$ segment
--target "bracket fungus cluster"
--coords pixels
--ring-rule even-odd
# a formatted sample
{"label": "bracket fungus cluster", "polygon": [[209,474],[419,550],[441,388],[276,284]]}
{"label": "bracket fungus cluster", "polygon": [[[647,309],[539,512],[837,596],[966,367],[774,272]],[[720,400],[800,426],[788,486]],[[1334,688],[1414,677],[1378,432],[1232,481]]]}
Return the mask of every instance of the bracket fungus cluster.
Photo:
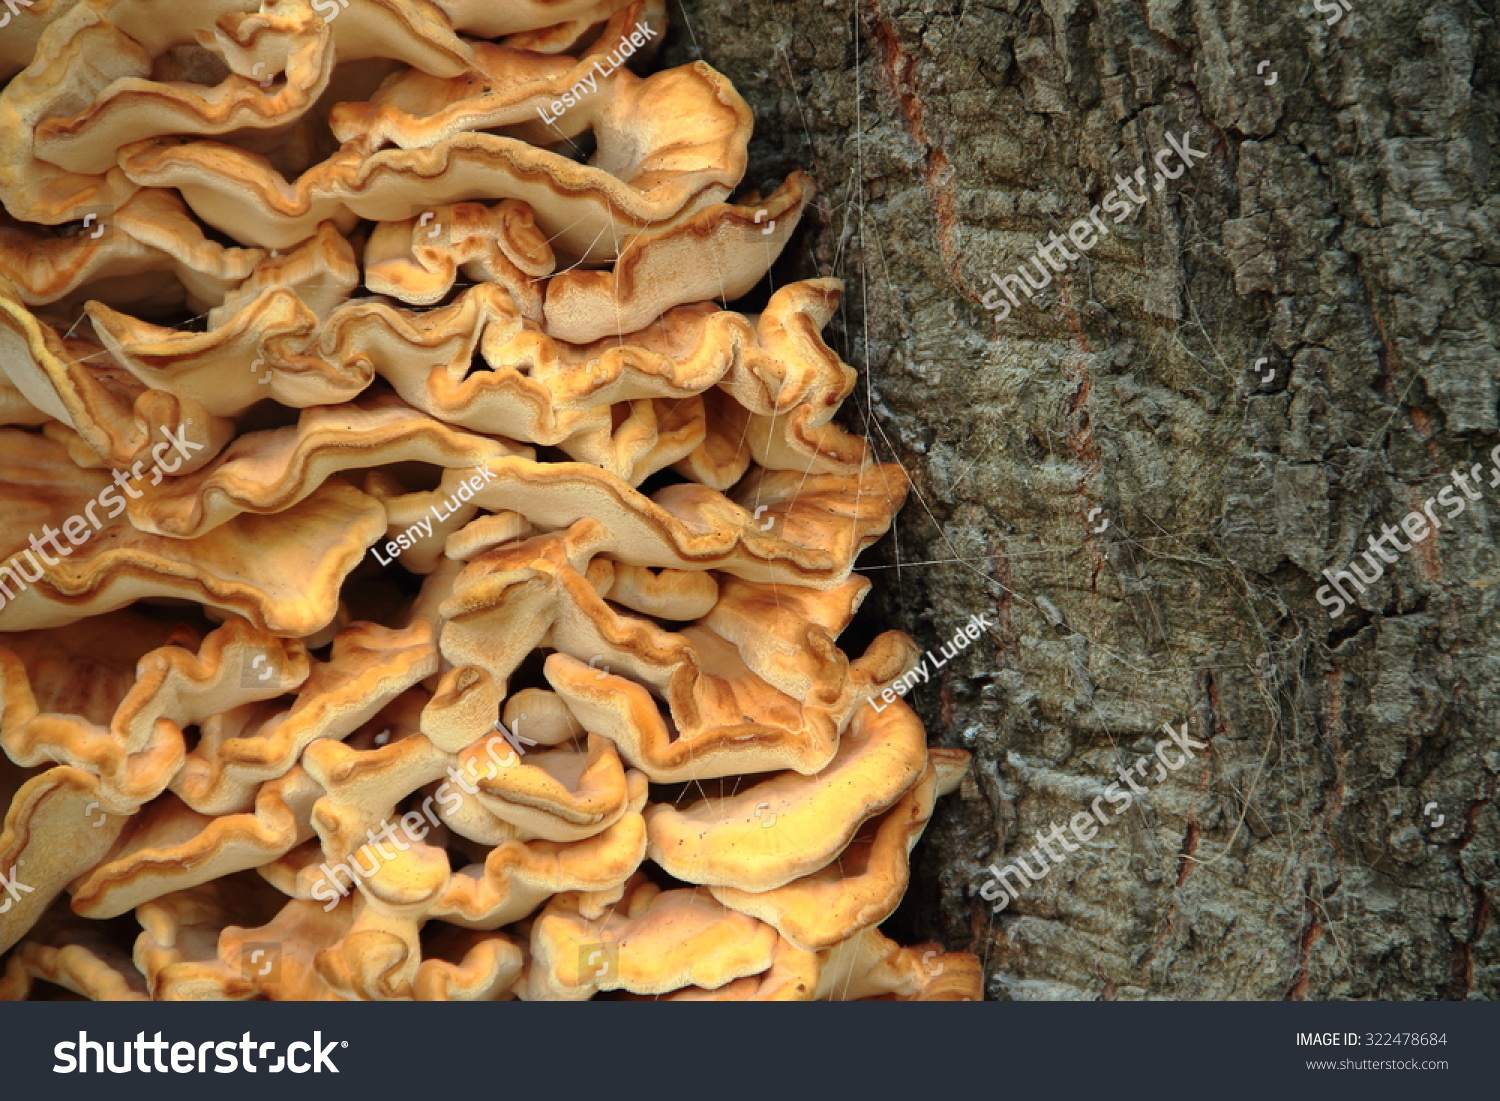
{"label": "bracket fungus cluster", "polygon": [[0,597],[0,998],[193,999],[976,999],[980,985],[973,956],[894,944],[877,929],[904,895],[911,847],[968,756],[930,747],[906,705],[868,706],[917,656],[906,636],[888,631],[852,659],[836,643],[869,588],[854,558],[887,529],[904,496],[904,479],[832,420],[856,378],[820,337],[840,294],[829,278],[780,286],[755,316],[723,307],[762,284],[814,193],[799,173],[770,195],[740,194],[752,115],[728,82],[702,62],[651,72],[666,20],[661,0],[37,0],[0,40]]}

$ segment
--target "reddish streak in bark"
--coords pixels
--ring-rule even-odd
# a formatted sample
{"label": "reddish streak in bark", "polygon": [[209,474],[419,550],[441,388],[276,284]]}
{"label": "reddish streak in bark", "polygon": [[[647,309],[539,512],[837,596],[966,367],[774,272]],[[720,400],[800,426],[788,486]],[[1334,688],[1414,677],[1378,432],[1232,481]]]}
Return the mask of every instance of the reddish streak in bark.
{"label": "reddish streak in bark", "polygon": [[1316,904],[1310,894],[1306,899],[1305,908],[1309,921],[1299,941],[1299,956],[1296,980],[1286,1000],[1306,1000],[1306,992],[1309,980],[1308,963],[1311,951],[1322,934],[1322,927],[1317,915]]}
{"label": "reddish streak in bark", "polygon": [[1451,979],[1446,996],[1449,1000],[1462,1001],[1467,999],[1473,980],[1472,944],[1477,940],[1487,924],[1488,900],[1483,889],[1474,891],[1478,896],[1474,918],[1468,939],[1464,941],[1455,941],[1451,971]]}
{"label": "reddish streak in bark", "polygon": [[1428,455],[1433,464],[1434,470],[1441,466],[1441,459],[1430,416],[1422,409],[1408,405],[1407,410],[1409,421],[1421,439],[1425,441]]}
{"label": "reddish streak in bark", "polygon": [[1190,815],[1187,832],[1179,856],[1179,869],[1175,886],[1180,889],[1188,877],[1194,862],[1190,859],[1195,853],[1201,833],[1201,829],[1194,816]]}
{"label": "reddish streak in bark", "polygon": [[[1342,855],[1333,826],[1341,812],[1344,796],[1343,761],[1345,754],[1339,733],[1343,728],[1342,713],[1343,703],[1341,667],[1333,666],[1325,677],[1327,686],[1323,706],[1324,729],[1331,748],[1336,772],[1321,814],[1322,831],[1334,853],[1336,877],[1332,884],[1322,889],[1325,899],[1342,880]],[[1308,924],[1301,937],[1296,978],[1287,996],[1288,1000],[1305,1000],[1310,977],[1309,970],[1310,953],[1323,931],[1318,914],[1318,899],[1313,898],[1311,881],[1309,881],[1306,905]]]}
{"label": "reddish streak in bark", "polygon": [[1483,889],[1475,888],[1474,893],[1478,896],[1474,918],[1468,939],[1456,944],[1452,969],[1452,980],[1447,996],[1448,1000],[1462,1001],[1467,999],[1472,986],[1473,974],[1472,945],[1480,940],[1488,923],[1489,905],[1488,897]]}
{"label": "reddish streak in bark", "polygon": [[1381,383],[1385,396],[1393,402],[1397,400],[1395,389],[1395,380],[1400,370],[1399,359],[1392,344],[1388,338],[1384,322],[1378,311],[1374,307],[1372,295],[1370,311],[1372,321],[1378,333],[1381,347],[1380,353],[1384,372]]}
{"label": "reddish streak in bark", "polygon": [[878,2],[874,7],[875,30],[881,49],[883,65],[906,123],[906,128],[922,157],[924,182],[935,213],[939,252],[954,282],[972,301],[979,302],[979,295],[967,287],[958,269],[956,243],[957,220],[953,186],[954,174],[945,152],[931,141],[925,126],[925,108],[918,94],[915,60],[902,49],[897,30]]}
{"label": "reddish streak in bark", "polygon": [[[1413,549],[1416,553],[1420,575],[1423,579],[1435,584],[1439,582],[1442,575],[1441,561],[1438,551],[1438,533],[1433,531],[1426,540],[1414,544]],[[1420,488],[1410,487],[1408,502],[1413,512],[1422,512],[1423,500]]]}
{"label": "reddish streak in bark", "polygon": [[[1488,895],[1482,886],[1468,884],[1475,899],[1473,919],[1466,938],[1460,942],[1456,937],[1451,981],[1446,996],[1449,1000],[1466,1001],[1472,986],[1473,976],[1472,945],[1480,942],[1487,926],[1490,909]],[[1480,814],[1493,802],[1496,781],[1492,778],[1483,796],[1467,808],[1464,831],[1459,846],[1460,855],[1474,839]]]}
{"label": "reddish streak in bark", "polygon": [[[1180,889],[1190,874],[1195,862],[1194,858],[1202,833],[1194,808],[1190,807],[1188,813],[1188,829],[1179,852],[1179,866],[1175,888]],[[1166,918],[1151,947],[1140,966],[1143,973],[1149,968],[1162,944],[1175,926],[1177,899],[1175,893],[1167,909]],[[1222,714],[1218,709],[1219,701],[1216,683],[1210,675],[1207,680],[1207,690],[1213,722],[1214,733],[1206,738],[1211,746],[1215,736],[1224,733],[1225,726]],[[1206,791],[1210,768],[1206,758],[1200,772],[1197,789],[1200,793]]]}

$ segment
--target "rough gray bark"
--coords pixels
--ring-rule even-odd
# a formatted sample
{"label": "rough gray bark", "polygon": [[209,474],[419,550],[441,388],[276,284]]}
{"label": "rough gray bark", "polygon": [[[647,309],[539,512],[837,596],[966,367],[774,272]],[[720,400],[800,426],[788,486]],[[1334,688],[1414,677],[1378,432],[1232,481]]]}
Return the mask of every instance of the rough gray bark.
{"label": "rough gray bark", "polygon": [[[674,6],[673,60],[701,57],[730,76],[757,112],[752,184],[804,165],[824,188],[803,269],[848,280],[837,346],[865,375],[862,428],[909,471],[915,491],[894,535],[864,560],[879,585],[866,617],[934,644],[979,611],[997,623],[988,638],[909,695],[935,741],[973,749],[977,767],[928,830],[898,931],[982,955],[991,998],[1482,998],[1500,994],[1496,784],[1500,763],[1499,487],[1390,566],[1355,608],[1334,622],[1313,598],[1322,568],[1338,569],[1471,462],[1488,466],[1497,433],[1499,205],[1493,180],[1500,46],[1493,6],[1467,0],[1362,0],[1330,27],[1331,2],[1291,6],[1235,0],[853,0],[853,4],[688,0]],[[997,916],[975,892],[986,864],[1030,849],[1035,831],[1066,823],[1160,737],[1159,724],[1192,718],[1210,746]],[[1002,324],[980,304],[990,273],[1007,274],[1163,147],[1168,129],[1211,153],[1047,288],[1051,308],[1025,302]]]}

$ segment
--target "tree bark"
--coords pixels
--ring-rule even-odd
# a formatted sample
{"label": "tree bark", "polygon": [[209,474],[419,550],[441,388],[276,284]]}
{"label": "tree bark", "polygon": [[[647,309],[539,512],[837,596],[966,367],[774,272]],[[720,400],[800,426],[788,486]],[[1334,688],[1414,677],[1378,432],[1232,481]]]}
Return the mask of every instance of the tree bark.
{"label": "tree bark", "polygon": [[[1500,43],[1493,11],[1462,0],[1247,5],[1236,0],[855,0],[851,3],[681,0],[667,60],[703,59],[729,76],[757,113],[750,183],[764,188],[800,164],[821,184],[818,211],[785,275],[834,274],[848,282],[833,341],[862,377],[855,423],[910,474],[913,495],[894,532],[861,562],[877,586],[851,636],[899,626],[933,647],[977,613],[994,628],[909,695],[935,742],[973,750],[976,767],[929,827],[895,931],[982,956],[989,998],[1492,998],[1500,993],[1496,785],[1500,764],[1500,570],[1490,452],[1498,442],[1500,208],[1495,184]],[[976,892],[990,874],[1090,807],[1163,733],[1187,721],[1205,749],[1112,817],[998,914]],[[983,299],[1052,233],[1066,230],[1169,145],[1168,134],[1208,153],[1086,250],[1002,321]],[[1336,619],[1314,593],[1376,538],[1477,462],[1483,475],[1461,515],[1430,507],[1441,527],[1382,565],[1383,575]]]}

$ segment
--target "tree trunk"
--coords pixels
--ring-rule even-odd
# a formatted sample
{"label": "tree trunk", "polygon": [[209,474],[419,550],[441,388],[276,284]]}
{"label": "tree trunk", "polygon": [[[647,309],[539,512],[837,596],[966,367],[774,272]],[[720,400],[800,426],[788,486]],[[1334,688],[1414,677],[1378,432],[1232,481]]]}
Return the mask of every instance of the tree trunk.
{"label": "tree trunk", "polygon": [[[700,57],[729,76],[757,113],[750,183],[764,187],[800,164],[823,188],[796,274],[837,274],[849,284],[833,340],[861,376],[859,426],[909,472],[914,493],[894,533],[862,561],[877,587],[853,633],[900,626],[934,649],[976,613],[988,616],[988,635],[908,693],[934,741],[975,751],[974,772],[940,809],[919,850],[897,934],[980,954],[992,998],[1492,998],[1500,994],[1496,785],[1500,762],[1500,559],[1492,529],[1500,508],[1489,456],[1497,441],[1499,204],[1494,183],[1500,40],[1493,14],[1460,0],[1245,5],[1231,0],[932,0],[685,2],[673,7],[672,62]],[[1008,276],[1145,166],[1143,202],[1090,248],[1075,237],[1048,287],[1006,311],[991,275]],[[996,914],[977,889],[1053,829],[1084,814],[1099,831]],[[1381,576],[1340,616],[1320,571],[1367,565],[1368,539],[1423,507],[1440,528],[1382,543]],[[1205,744],[1176,772],[1140,772],[1143,794],[1115,818],[1104,790],[1163,737],[1164,721]],[[1208,156],[1154,189],[1155,156],[1183,140]],[[1478,487],[1426,504],[1477,462]]]}

